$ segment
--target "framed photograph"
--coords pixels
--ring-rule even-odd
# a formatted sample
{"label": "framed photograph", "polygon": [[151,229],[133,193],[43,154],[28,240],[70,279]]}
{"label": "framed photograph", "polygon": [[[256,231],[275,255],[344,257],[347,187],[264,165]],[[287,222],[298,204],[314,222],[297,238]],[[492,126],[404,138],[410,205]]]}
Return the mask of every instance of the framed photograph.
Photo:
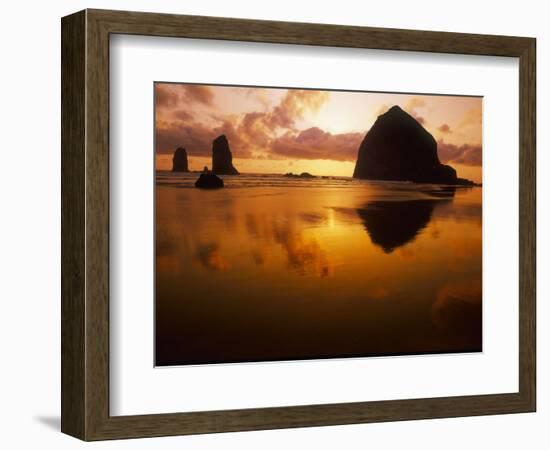
{"label": "framed photograph", "polygon": [[84,440],[94,440],[527,412],[536,409],[535,274],[535,38],[527,38],[97,10],[87,10],[62,18],[62,431]]}

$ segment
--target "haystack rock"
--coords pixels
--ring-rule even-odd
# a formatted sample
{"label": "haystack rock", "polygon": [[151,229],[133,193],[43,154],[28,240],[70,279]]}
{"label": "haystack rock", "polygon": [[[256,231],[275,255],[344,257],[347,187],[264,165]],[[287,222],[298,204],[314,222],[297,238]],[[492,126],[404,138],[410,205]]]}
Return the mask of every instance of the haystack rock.
{"label": "haystack rock", "polygon": [[232,153],[231,153],[228,141],[225,135],[220,135],[213,141],[212,150],[212,171],[214,174],[233,175],[238,175],[239,173],[232,163]]}
{"label": "haystack rock", "polygon": [[353,176],[355,178],[374,180],[408,181],[420,183],[428,183],[473,185],[473,181],[457,178],[455,169],[440,162],[437,153],[437,143],[433,137],[417,120],[397,106],[393,106],[385,113],[380,115],[361,143]]}
{"label": "haystack rock", "polygon": [[186,149],[182,147],[178,147],[174,153],[173,158],[173,163],[172,172],[189,172],[188,165],[188,161]]}

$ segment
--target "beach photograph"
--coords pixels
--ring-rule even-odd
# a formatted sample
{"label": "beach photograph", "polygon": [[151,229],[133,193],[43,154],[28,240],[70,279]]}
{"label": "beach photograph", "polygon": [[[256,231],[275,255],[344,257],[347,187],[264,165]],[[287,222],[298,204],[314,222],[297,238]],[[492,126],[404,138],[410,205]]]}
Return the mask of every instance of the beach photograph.
{"label": "beach photograph", "polygon": [[166,366],[482,352],[482,96],[399,93],[155,82],[154,86],[155,184],[155,366]]}

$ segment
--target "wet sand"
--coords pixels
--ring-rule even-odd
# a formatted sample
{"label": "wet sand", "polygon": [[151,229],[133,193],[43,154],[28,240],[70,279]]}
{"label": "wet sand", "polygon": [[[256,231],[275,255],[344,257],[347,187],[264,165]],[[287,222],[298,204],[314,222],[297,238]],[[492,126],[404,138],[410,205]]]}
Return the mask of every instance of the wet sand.
{"label": "wet sand", "polygon": [[280,176],[252,176],[224,177],[226,188],[207,192],[192,187],[198,174],[174,175],[168,172],[158,172],[156,191],[156,365],[174,365],[458,352],[477,352],[482,350],[481,309],[482,245],[481,188],[452,188],[441,186],[359,181],[341,178],[291,179]]}

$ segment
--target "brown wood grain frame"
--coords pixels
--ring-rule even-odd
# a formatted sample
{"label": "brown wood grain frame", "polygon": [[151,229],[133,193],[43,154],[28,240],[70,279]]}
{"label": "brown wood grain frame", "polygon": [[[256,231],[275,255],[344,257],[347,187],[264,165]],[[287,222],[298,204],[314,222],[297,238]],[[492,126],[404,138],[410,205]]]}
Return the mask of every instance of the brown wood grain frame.
{"label": "brown wood grain frame", "polygon": [[[63,18],[61,23],[62,39],[62,384],[62,432],[86,440],[114,439],[390,421],[526,412],[536,411],[536,294],[535,290],[536,270],[535,252],[536,234],[535,178],[536,122],[536,40],[532,38],[281,22],[99,10],[85,10]],[[513,57],[519,58],[519,127],[518,157],[520,162],[519,211],[519,391],[514,393],[297,406],[250,409],[125,416],[109,416],[109,38],[110,34],[122,34],[375,49]]]}

